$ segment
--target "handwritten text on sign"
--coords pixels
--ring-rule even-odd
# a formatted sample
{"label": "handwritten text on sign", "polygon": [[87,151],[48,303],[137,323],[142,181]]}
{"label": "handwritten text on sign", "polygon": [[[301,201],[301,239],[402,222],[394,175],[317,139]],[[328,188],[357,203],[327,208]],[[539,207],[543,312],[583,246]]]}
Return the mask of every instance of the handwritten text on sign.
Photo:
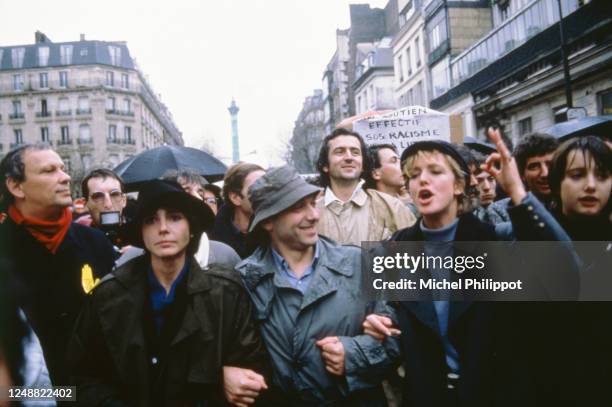
{"label": "handwritten text on sign", "polygon": [[387,114],[355,122],[352,129],[362,135],[367,145],[380,144],[394,144],[400,152],[410,145],[418,141],[433,140],[441,140],[450,141],[451,137],[450,120],[448,115],[421,106],[413,106],[400,109]]}

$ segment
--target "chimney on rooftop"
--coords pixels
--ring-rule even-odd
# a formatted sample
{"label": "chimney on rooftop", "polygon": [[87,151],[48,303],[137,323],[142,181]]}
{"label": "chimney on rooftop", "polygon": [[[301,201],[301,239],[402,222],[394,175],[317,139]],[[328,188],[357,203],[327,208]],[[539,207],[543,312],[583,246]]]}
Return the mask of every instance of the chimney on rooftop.
{"label": "chimney on rooftop", "polygon": [[40,31],[37,30],[35,33],[35,42],[36,44],[41,43],[50,43],[52,42],[45,34]]}
{"label": "chimney on rooftop", "polygon": [[80,36],[80,41],[85,41],[85,34],[81,33]]}

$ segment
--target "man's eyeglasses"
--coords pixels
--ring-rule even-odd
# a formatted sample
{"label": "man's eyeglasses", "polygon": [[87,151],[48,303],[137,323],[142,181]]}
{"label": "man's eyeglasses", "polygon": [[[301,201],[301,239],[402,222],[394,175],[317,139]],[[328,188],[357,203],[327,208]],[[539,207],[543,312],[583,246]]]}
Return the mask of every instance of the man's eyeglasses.
{"label": "man's eyeglasses", "polygon": [[211,205],[215,205],[217,204],[217,200],[218,199],[210,197],[212,198],[205,198],[204,201],[206,204]]}
{"label": "man's eyeglasses", "polygon": [[108,193],[99,191],[95,192],[94,192],[90,195],[90,199],[97,204],[101,204],[104,203],[105,197],[107,195],[109,196],[110,200],[116,203],[120,202],[124,195],[120,190],[113,190]]}

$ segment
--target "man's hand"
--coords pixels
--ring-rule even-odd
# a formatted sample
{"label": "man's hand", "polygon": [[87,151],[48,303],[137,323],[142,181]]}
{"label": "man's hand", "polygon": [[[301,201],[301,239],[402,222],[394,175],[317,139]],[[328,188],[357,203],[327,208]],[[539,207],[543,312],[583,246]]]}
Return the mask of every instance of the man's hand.
{"label": "man's hand", "polygon": [[246,407],[254,402],[260,391],[268,388],[263,377],[252,370],[235,367],[223,366],[224,393],[226,398],[230,404],[240,407]]}
{"label": "man's hand", "polygon": [[329,373],[340,376],[344,375],[345,369],[345,353],[343,344],[338,337],[326,337],[316,342],[316,345],[320,348],[323,359],[325,363],[326,369]]}
{"label": "man's hand", "polygon": [[393,326],[393,321],[389,318],[384,316],[373,314],[369,314],[366,318],[363,324],[364,333],[371,336],[377,340],[382,342],[387,336],[397,336],[401,334],[401,331]]}
{"label": "man's hand", "polygon": [[526,192],[517,167],[516,161],[511,154],[501,137],[499,130],[493,130],[493,128],[489,128],[488,133],[488,137],[496,146],[498,152],[491,154],[481,166],[481,169],[489,173],[494,176],[499,184],[512,200],[515,205],[519,205],[526,195]]}

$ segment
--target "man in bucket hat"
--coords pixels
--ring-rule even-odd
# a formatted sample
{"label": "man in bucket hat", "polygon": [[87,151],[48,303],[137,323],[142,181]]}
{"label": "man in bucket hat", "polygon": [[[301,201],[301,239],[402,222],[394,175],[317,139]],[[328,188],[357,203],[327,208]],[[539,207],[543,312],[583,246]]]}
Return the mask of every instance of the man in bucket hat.
{"label": "man in bucket hat", "polygon": [[361,325],[365,318],[367,305],[361,296],[360,251],[356,246],[342,246],[317,236],[319,213],[315,200],[320,190],[306,182],[289,166],[271,169],[251,186],[248,197],[255,212],[248,232],[262,237],[260,244],[253,254],[237,266],[254,306],[260,330],[273,362],[273,392],[276,406],[310,406],[328,405],[339,406],[370,406],[387,405],[380,382],[391,367],[392,340],[386,340],[385,345],[362,333]]}

